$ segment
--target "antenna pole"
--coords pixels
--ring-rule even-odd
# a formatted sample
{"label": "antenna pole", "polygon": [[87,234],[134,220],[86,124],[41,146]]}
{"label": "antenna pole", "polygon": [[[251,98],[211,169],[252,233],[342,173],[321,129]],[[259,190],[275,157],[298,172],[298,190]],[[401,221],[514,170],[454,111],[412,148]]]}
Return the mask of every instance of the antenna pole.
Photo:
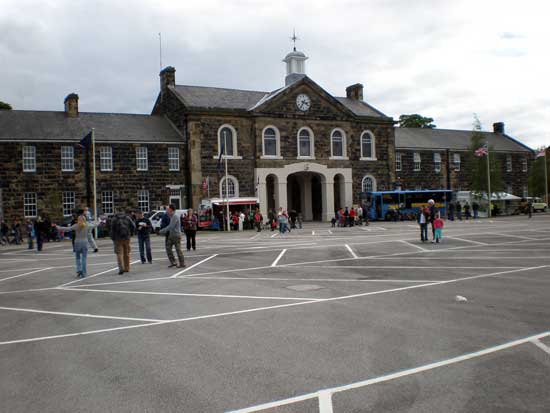
{"label": "antenna pole", "polygon": [[160,32],[158,33],[159,39],[159,58],[160,70],[162,70],[162,41],[161,34]]}

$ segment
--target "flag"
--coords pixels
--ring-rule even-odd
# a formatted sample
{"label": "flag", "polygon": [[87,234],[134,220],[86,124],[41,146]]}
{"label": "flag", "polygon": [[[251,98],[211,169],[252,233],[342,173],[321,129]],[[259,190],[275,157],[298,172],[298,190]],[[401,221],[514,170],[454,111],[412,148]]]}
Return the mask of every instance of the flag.
{"label": "flag", "polygon": [[220,173],[222,168],[222,158],[224,154],[225,150],[225,139],[222,139],[221,141],[221,145],[219,157],[217,163],[217,167],[218,173]]}
{"label": "flag", "polygon": [[546,155],[546,148],[543,148],[537,153],[536,158],[547,156]]}
{"label": "flag", "polygon": [[92,132],[90,131],[86,136],[81,139],[78,145],[81,148],[86,149],[91,145],[92,141]]}
{"label": "flag", "polygon": [[484,156],[488,155],[488,150],[486,146],[486,145],[484,146],[479,148],[474,152],[475,156],[481,157]]}

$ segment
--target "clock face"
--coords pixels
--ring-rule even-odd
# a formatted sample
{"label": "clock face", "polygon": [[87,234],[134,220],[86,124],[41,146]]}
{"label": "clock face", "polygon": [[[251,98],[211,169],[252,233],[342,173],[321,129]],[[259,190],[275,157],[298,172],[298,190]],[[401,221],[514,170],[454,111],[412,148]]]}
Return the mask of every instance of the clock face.
{"label": "clock face", "polygon": [[311,101],[308,95],[304,94],[299,94],[296,99],[296,105],[298,109],[302,111],[306,111],[310,108],[311,104]]}

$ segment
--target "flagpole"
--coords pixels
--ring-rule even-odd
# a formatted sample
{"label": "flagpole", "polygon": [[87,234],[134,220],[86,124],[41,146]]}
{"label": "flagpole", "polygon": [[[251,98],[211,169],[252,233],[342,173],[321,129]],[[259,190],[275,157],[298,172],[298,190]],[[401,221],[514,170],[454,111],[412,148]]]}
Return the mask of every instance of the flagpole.
{"label": "flagpole", "polygon": [[95,225],[94,230],[96,240],[98,235],[97,224],[97,202],[96,179],[96,162],[95,139],[95,130],[96,129],[92,128],[92,143],[93,165],[93,201],[94,221]]}
{"label": "flagpole", "polygon": [[489,151],[489,147],[488,142],[486,142],[487,150],[487,176],[488,196],[488,218],[492,217],[491,216],[491,192],[490,171],[490,166]]}
{"label": "flagpole", "polygon": [[[224,155],[225,167],[225,188],[226,208],[227,230],[230,231],[230,224],[229,207],[229,203],[228,198],[229,200],[228,187],[228,171],[227,158],[227,154]],[[225,140],[225,135],[224,138]]]}
{"label": "flagpole", "polygon": [[546,156],[547,150],[549,148],[545,148],[544,151],[544,161],[545,181],[545,193],[547,208],[548,206],[549,201],[548,188],[548,179],[547,160],[547,154]]}

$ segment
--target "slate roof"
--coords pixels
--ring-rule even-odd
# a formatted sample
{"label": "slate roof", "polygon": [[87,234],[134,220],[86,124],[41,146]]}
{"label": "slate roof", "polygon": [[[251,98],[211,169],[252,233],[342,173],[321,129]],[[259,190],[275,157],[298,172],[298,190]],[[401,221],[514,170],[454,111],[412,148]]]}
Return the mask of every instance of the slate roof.
{"label": "slate roof", "polygon": [[[178,96],[187,107],[192,108],[217,109],[227,109],[248,111],[257,107],[261,104],[278,95],[284,90],[288,89],[291,85],[276,90],[271,92],[255,91],[210,87],[181,85],[176,85],[173,89]],[[386,115],[364,102],[357,101],[344,97],[336,97],[337,100],[353,112],[356,116],[387,117]]]}
{"label": "slate roof", "polygon": [[91,128],[95,128],[95,137],[97,141],[121,141],[150,143],[159,142],[169,142],[180,143],[184,141],[165,118],[159,116],[128,114],[94,113],[81,112],[77,118],[68,118],[64,112],[50,111],[0,110],[0,141],[10,140],[25,141],[53,140],[62,141],[74,141],[79,140],[89,132]]}
{"label": "slate roof", "polygon": [[[472,131],[466,130],[430,129],[424,128],[395,128],[395,132],[396,148],[423,149],[435,149],[466,150],[469,148]],[[491,132],[482,132],[483,136],[494,149],[498,151],[517,152],[532,152],[532,149],[505,134],[498,134]]]}

